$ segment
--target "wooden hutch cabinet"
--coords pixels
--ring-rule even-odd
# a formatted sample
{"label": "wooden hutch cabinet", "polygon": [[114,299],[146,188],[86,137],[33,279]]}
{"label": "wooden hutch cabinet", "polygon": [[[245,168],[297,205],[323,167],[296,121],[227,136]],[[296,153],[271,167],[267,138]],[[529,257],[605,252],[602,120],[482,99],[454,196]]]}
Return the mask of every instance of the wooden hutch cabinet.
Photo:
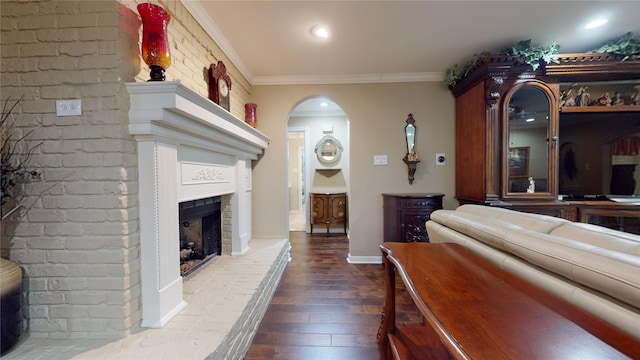
{"label": "wooden hutch cabinet", "polygon": [[461,204],[471,203],[505,207],[566,218],[575,221],[595,222],[599,218],[625,217],[612,226],[625,231],[636,232],[640,224],[640,205],[633,203],[635,196],[640,203],[640,187],[637,183],[640,160],[637,149],[640,138],[640,61],[624,60],[616,55],[591,53],[587,54],[559,54],[557,63],[549,63],[533,71],[531,66],[521,64],[512,56],[488,56],[478,61],[465,77],[450,89],[456,98],[456,197]]}
{"label": "wooden hutch cabinet", "polygon": [[347,193],[311,193],[310,196],[311,201],[310,228],[312,234],[313,232],[313,225],[321,225],[326,226],[326,231],[328,236],[331,225],[343,224],[345,235],[347,231]]}
{"label": "wooden hutch cabinet", "polygon": [[413,194],[382,194],[383,198],[384,234],[383,242],[429,242],[428,236],[425,225],[425,222],[430,219],[430,214],[434,211],[442,208],[442,199],[445,194],[437,193],[417,193]]}

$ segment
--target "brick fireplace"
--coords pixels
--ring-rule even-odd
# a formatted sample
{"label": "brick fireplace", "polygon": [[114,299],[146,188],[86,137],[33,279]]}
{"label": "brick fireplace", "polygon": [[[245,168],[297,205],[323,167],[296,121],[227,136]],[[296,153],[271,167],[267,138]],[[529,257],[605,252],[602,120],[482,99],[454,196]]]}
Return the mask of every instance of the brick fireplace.
{"label": "brick fireplace", "polygon": [[261,133],[206,98],[191,90],[178,81],[167,82],[126,83],[131,103],[129,115],[129,132],[137,141],[140,186],[139,195],[141,250],[142,327],[161,327],[165,324],[186,306],[183,297],[183,279],[180,273],[180,234],[179,203],[221,196],[222,208],[229,208],[230,222],[223,221],[223,232],[229,239],[228,246],[222,245],[222,255],[242,255],[248,250],[251,237],[251,163],[267,148],[269,139]]}

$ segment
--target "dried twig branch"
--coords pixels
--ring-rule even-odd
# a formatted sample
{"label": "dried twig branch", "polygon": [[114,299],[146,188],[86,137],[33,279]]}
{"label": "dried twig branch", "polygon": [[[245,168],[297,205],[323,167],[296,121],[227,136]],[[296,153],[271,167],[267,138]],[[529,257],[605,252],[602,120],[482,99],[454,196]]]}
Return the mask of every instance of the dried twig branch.
{"label": "dried twig branch", "polygon": [[[2,107],[2,114],[0,118],[0,221],[4,219],[21,207],[20,201],[22,196],[21,192],[16,190],[16,185],[26,183],[35,179],[40,175],[39,171],[26,169],[34,151],[42,144],[41,142],[28,147],[27,141],[33,130],[26,131],[22,136],[16,134],[15,120],[13,119],[14,111],[22,100],[22,97],[16,100],[8,99],[5,100]],[[17,203],[7,213],[3,213],[3,207],[8,204],[9,198]]]}

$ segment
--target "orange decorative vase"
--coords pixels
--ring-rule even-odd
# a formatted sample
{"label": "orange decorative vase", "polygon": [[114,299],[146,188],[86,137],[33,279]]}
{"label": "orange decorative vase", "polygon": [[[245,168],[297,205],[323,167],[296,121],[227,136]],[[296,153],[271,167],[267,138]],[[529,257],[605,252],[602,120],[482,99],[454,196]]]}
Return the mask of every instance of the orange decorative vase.
{"label": "orange decorative vase", "polygon": [[165,81],[165,70],[170,66],[171,62],[170,48],[168,40],[167,27],[171,17],[167,11],[161,7],[150,3],[142,3],[137,6],[137,10],[141,16],[143,25],[142,54],[143,61],[151,68],[150,77],[150,81]]}
{"label": "orange decorative vase", "polygon": [[246,104],[245,105],[245,122],[252,126],[252,127],[256,128],[257,124],[257,120],[256,115],[257,104],[253,103],[248,103]]}

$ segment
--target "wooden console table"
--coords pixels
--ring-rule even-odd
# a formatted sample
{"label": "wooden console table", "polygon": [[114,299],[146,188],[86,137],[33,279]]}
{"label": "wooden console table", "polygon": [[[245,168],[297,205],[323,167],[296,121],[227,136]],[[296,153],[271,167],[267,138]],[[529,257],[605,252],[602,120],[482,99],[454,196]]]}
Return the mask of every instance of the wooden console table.
{"label": "wooden console table", "polygon": [[[405,243],[385,243],[380,246],[384,259],[386,271],[386,295],[383,315],[378,334],[380,359],[596,359],[609,359],[640,358],[640,343],[612,326],[567,302],[521,279],[502,270],[457,244]],[[399,274],[413,301],[425,319],[423,324],[401,326],[395,322],[395,273]]]}
{"label": "wooden console table", "polygon": [[330,226],[338,224],[342,224],[344,229],[344,233],[347,234],[348,214],[347,201],[348,201],[346,193],[310,193],[311,206],[310,219],[310,229],[313,234],[313,225],[322,225],[326,226],[326,234],[329,235]]}

